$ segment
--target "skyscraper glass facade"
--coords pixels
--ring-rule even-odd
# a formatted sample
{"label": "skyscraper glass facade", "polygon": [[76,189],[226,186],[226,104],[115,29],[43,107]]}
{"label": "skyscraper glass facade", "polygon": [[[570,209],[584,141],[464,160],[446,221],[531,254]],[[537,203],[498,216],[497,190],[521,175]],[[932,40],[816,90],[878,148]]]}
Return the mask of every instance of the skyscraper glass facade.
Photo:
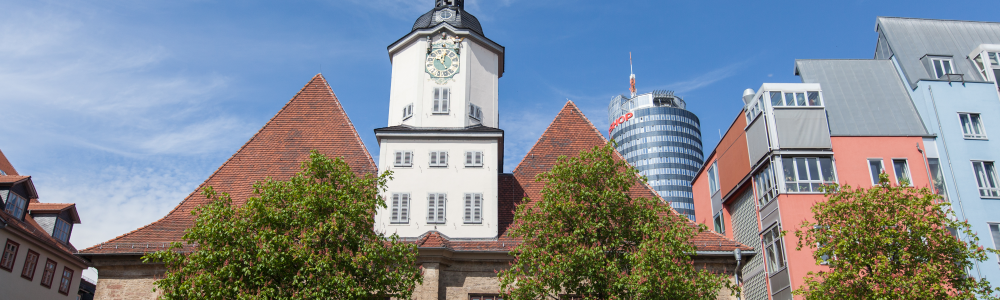
{"label": "skyscraper glass facade", "polygon": [[656,91],[630,98],[623,96],[614,96],[609,106],[609,122],[613,125],[609,129],[609,135],[617,144],[615,149],[633,166],[649,179],[648,183],[678,212],[694,220],[694,205],[691,184],[692,180],[704,162],[700,129],[700,122],[696,115],[686,110],[684,101],[669,91]]}

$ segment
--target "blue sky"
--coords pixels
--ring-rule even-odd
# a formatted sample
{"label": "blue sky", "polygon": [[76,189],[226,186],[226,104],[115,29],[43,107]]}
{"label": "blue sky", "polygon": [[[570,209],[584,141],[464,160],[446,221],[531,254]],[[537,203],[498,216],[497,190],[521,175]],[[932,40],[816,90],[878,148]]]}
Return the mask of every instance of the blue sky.
{"label": "blue sky", "polygon": [[[43,202],[77,202],[83,222],[74,231],[72,242],[83,249],[161,218],[229,157],[315,74],[323,72],[373,155],[379,153],[372,129],[386,125],[390,72],[386,46],[409,32],[414,20],[433,6],[433,0],[245,1],[0,1],[0,147],[21,174],[32,175]],[[628,92],[628,53],[632,51],[639,92],[670,88],[687,101],[688,109],[700,116],[707,156],[741,108],[741,91],[769,82],[800,82],[792,73],[794,58],[871,58],[875,47],[875,16],[1000,21],[1000,16],[983,1],[585,1],[467,0],[466,9],[479,18],[488,37],[506,47],[506,72],[500,82],[500,127],[506,130],[505,172],[513,169],[568,98],[574,101],[602,132],[608,127],[606,108],[611,96]]]}

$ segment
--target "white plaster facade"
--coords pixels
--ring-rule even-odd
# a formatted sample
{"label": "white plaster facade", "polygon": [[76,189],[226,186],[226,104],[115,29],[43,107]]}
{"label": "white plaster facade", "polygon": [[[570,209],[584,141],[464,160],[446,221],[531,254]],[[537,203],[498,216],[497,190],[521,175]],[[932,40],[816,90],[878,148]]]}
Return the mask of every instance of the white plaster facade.
{"label": "white plaster facade", "polygon": [[[22,234],[13,233],[10,228],[0,229],[0,246],[5,245],[8,240],[15,242],[19,244],[13,267],[11,271],[0,269],[0,299],[77,299],[82,272],[86,267],[76,260],[71,260],[68,254],[57,254],[52,246],[42,244],[36,241],[34,237],[26,237]],[[22,276],[29,249],[39,254],[33,275],[30,280]],[[44,265],[49,258],[56,262],[56,268],[49,288],[41,285]],[[59,286],[63,271],[67,267],[73,272],[68,294],[59,293]]]}
{"label": "white plaster facade", "polygon": [[[500,125],[497,109],[498,95],[498,79],[502,73],[503,48],[482,36],[468,30],[455,28],[445,23],[433,28],[414,31],[389,48],[392,70],[388,126],[407,126],[407,130],[375,130],[380,144],[379,171],[392,170],[394,174],[383,195],[387,208],[376,212],[376,230],[405,237],[417,237],[433,229],[452,238],[493,238],[498,236],[498,175],[501,171],[503,132],[495,129]],[[429,44],[443,39],[458,39],[459,69],[453,77],[441,83],[425,71]],[[444,222],[428,222],[429,197],[431,193],[445,193],[447,197]],[[411,196],[407,209],[407,221],[393,223],[390,215],[393,208],[392,197],[393,193],[407,193]],[[466,193],[482,194],[481,217],[480,222],[468,222],[464,217],[466,206],[464,197]],[[450,112],[436,114],[433,109],[435,88],[450,88]],[[448,155],[447,166],[430,166],[431,151],[446,151]],[[413,154],[410,166],[394,166],[396,151],[407,151]],[[482,152],[482,166],[466,166],[465,155],[467,151]],[[470,116],[470,103],[478,106],[482,112],[479,120]],[[412,115],[404,119],[404,108],[413,104]],[[488,130],[469,130],[468,126],[488,126]]]}

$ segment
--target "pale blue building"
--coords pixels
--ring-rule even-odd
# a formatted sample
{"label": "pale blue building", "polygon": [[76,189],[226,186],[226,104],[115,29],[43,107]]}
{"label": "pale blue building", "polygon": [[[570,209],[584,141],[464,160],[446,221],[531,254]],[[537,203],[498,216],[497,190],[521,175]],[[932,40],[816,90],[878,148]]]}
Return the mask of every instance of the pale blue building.
{"label": "pale blue building", "polygon": [[[1000,23],[887,17],[878,17],[877,22],[878,41],[874,59],[887,59],[892,61],[908,89],[912,101],[928,132],[937,137],[924,139],[922,147],[930,166],[929,170],[936,189],[950,201],[958,217],[969,221],[982,246],[992,248],[1000,248],[1000,184],[995,166],[1000,162],[1000,91],[996,82],[1000,74]],[[987,279],[995,286],[1000,285],[1000,258],[992,254],[988,261],[978,263],[970,275]]]}

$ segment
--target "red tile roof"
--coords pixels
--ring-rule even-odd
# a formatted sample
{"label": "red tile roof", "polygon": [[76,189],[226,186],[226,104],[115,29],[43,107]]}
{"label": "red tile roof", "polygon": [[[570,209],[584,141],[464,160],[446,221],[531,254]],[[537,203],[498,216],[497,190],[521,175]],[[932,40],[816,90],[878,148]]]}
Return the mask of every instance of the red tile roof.
{"label": "red tile roof", "polygon": [[32,199],[27,208],[30,213],[60,213],[66,210],[70,210],[70,214],[73,219],[74,220],[70,220],[75,224],[81,224],[80,218],[77,211],[74,203],[41,203],[36,200],[38,199]]}
{"label": "red tile roof", "polygon": [[308,158],[310,150],[315,149],[330,157],[343,157],[356,173],[375,173],[377,167],[339,101],[321,74],[317,74],[261,129],[249,141],[202,184],[165,217],[153,223],[84,250],[80,254],[119,253],[145,253],[163,249],[168,243],[181,241],[185,230],[193,224],[191,212],[196,206],[206,203],[207,199],[200,194],[203,187],[211,186],[221,192],[228,192],[236,204],[241,204],[252,195],[252,184],[270,177],[276,180],[286,180],[300,170],[300,163]]}
{"label": "red tile roof", "polygon": [[0,151],[0,170],[1,170],[8,175],[18,175],[17,171],[14,168],[3,153],[4,152]]}
{"label": "red tile roof", "polygon": [[0,175],[0,183],[7,184],[12,184],[20,182],[25,180],[30,179],[30,176],[8,175]]}

